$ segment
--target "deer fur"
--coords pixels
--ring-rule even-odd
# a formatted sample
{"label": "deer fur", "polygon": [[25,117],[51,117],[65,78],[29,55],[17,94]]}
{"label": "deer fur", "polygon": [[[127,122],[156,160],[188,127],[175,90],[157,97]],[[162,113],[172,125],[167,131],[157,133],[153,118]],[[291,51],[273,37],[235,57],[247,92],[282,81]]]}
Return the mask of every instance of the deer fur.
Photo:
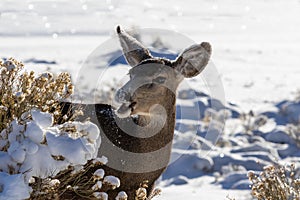
{"label": "deer fur", "polygon": [[[79,105],[83,107],[84,117],[88,117],[98,126],[101,131],[101,137],[102,141],[98,156],[105,156],[109,159],[107,165],[103,168],[107,175],[113,175],[118,177],[121,181],[121,186],[115,190],[108,191],[109,199],[115,199],[119,191],[126,191],[129,200],[134,200],[137,189],[143,184],[147,184],[147,194],[150,195],[153,189],[155,181],[157,180],[167,167],[170,157],[175,124],[176,102],[176,90],[181,81],[185,78],[193,77],[201,73],[207,64],[211,54],[211,47],[209,43],[205,42],[191,46],[182,52],[174,62],[164,58],[155,58],[150,53],[142,44],[128,34],[118,26],[117,33],[126,59],[128,63],[132,67],[129,72],[130,80],[121,88],[116,93],[115,100],[122,105],[116,109],[110,105],[102,104],[91,104]],[[72,103],[64,103],[62,109],[63,113],[67,113],[70,109],[77,105]],[[113,166],[119,166],[117,169]]]}

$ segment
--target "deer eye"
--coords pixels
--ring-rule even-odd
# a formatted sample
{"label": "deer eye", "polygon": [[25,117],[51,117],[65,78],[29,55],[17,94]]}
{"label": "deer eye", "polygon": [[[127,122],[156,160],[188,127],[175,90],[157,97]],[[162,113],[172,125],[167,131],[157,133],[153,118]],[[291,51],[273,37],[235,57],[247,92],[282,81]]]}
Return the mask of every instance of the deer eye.
{"label": "deer eye", "polygon": [[164,77],[158,77],[154,79],[153,82],[153,83],[162,84],[166,81],[166,78]]}

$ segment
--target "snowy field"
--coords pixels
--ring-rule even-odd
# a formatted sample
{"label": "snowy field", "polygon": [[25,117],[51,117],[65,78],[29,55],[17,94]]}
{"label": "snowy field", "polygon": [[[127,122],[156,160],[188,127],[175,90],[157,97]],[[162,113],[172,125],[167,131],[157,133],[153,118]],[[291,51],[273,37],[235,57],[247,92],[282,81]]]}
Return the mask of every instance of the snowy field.
{"label": "snowy field", "polygon": [[[178,97],[178,110],[193,110],[195,105],[200,107],[201,121],[191,115],[178,115],[172,156],[176,159],[158,181],[158,187],[162,188],[162,195],[154,199],[227,199],[227,196],[238,200],[251,199],[247,170],[261,171],[263,166],[275,163],[295,163],[299,169],[300,157],[300,124],[300,86],[299,82],[300,72],[300,1],[266,0],[223,1],[219,0],[163,1],[108,0],[104,1],[88,0],[28,0],[24,1],[10,0],[0,0],[0,58],[13,57],[25,63],[27,68],[40,72],[47,70],[56,73],[66,71],[70,72],[77,83],[87,89],[93,86],[86,78],[81,79],[82,73],[97,75],[97,70],[107,66],[107,64],[86,69],[86,64],[95,49],[101,49],[106,41],[115,36],[115,27],[119,24],[128,29],[154,30],[147,38],[141,30],[140,36],[144,43],[151,46],[158,37],[166,48],[171,49],[168,55],[175,56],[185,47],[177,44],[182,41],[173,40],[163,31],[180,33],[191,41],[199,42],[206,41],[212,43],[213,51],[211,63],[219,73],[211,76],[220,79],[223,85],[228,116],[223,116],[223,112],[211,108],[210,90],[204,80],[211,75],[206,69],[201,77],[186,82],[188,87],[181,86]],[[208,115],[227,120],[224,130],[217,143],[207,135],[207,122],[203,119]],[[113,73],[115,79],[122,81],[129,67],[120,62],[110,67],[108,72],[101,78],[103,82],[110,82]],[[110,49],[105,49],[112,57],[119,54],[118,44]],[[203,149],[203,143],[208,143],[210,150]],[[196,92],[201,95],[190,95]],[[248,114],[251,109],[254,115]]]}

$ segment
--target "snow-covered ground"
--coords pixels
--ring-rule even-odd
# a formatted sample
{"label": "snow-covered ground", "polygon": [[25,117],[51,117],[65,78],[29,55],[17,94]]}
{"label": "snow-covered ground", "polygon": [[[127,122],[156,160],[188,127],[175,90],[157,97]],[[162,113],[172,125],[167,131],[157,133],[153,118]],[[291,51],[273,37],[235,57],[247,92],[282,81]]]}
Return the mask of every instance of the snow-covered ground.
{"label": "snow-covered ground", "polygon": [[[290,134],[290,123],[299,121],[300,103],[295,101],[299,88],[300,62],[299,58],[300,48],[300,4],[298,0],[285,1],[281,0],[269,1],[254,0],[250,1],[219,0],[207,1],[203,0],[179,1],[150,1],[108,0],[104,1],[90,0],[29,0],[25,1],[9,0],[1,0],[0,5],[0,57],[4,58],[13,57],[24,62],[27,67],[36,71],[48,70],[53,72],[70,71],[77,81],[82,73],[89,70],[97,72],[97,68],[87,70],[85,62],[95,49],[100,47],[113,36],[116,25],[120,24],[126,28],[147,28],[156,30],[149,39],[141,37],[148,45],[159,37],[165,45],[176,53],[182,48],[187,47],[177,44],[182,41],[168,39],[160,29],[178,32],[195,42],[208,41],[213,45],[212,63],[218,71],[218,75],[223,84],[227,105],[231,110],[232,114],[227,121],[220,143],[210,151],[199,150],[205,137],[205,123],[201,121],[201,130],[194,126],[200,123],[190,116],[178,117],[177,130],[174,142],[173,156],[179,159],[171,165],[158,183],[164,191],[158,199],[226,199],[226,195],[240,199],[251,199],[246,175],[248,170],[260,171],[264,165],[274,162],[299,162],[299,148]],[[178,108],[189,110],[195,105],[201,106],[203,118],[205,109],[210,107],[209,98],[204,95],[199,97],[191,96],[186,88],[182,87],[178,100]],[[189,82],[188,86],[199,92],[210,93],[201,76]],[[119,63],[111,68],[109,75],[114,74],[116,79],[124,79],[127,68]],[[242,120],[238,115],[254,110],[254,116],[247,115]],[[119,48],[118,44],[111,49],[115,56]],[[255,124],[262,118],[266,123],[262,125]],[[247,127],[255,131],[246,133]],[[210,75],[204,71],[204,75]]]}

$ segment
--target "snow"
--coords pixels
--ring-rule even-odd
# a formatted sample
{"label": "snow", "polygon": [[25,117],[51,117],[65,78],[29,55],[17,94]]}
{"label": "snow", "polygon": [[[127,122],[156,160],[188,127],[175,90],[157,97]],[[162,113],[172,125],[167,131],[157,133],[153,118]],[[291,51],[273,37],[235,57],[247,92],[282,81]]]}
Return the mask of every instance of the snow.
{"label": "snow", "polygon": [[[3,189],[0,195],[3,199],[21,199],[28,198],[31,191],[28,184],[33,177],[47,178],[47,177],[56,175],[60,171],[68,168],[68,166],[73,166],[84,165],[87,161],[96,157],[101,142],[99,129],[95,125],[90,122],[72,122],[60,125],[53,126],[53,117],[51,114],[42,112],[37,110],[32,110],[34,117],[24,125],[20,124],[16,121],[11,122],[12,129],[8,136],[9,145],[7,152],[3,151],[0,151],[0,157],[1,161],[0,167],[1,175],[0,184]],[[79,136],[78,138],[74,138],[69,134],[62,131],[64,126],[70,126],[70,125],[74,126]],[[56,160],[54,157],[60,156],[64,159],[61,160]],[[15,193],[14,190],[18,190],[17,196],[11,196]],[[59,184],[57,181],[53,180],[53,184]],[[16,174],[11,175],[6,173],[12,172]]]}
{"label": "snow", "polygon": [[215,178],[210,176],[202,176],[201,178],[197,178],[192,180],[190,180],[188,184],[178,185],[172,185],[168,187],[162,189],[162,191],[161,195],[153,199],[161,200],[178,199],[189,199],[193,200],[200,199],[210,199],[223,200],[227,200],[227,196],[231,198],[233,198],[241,200],[247,200],[251,199],[251,196],[248,191],[236,190],[222,190],[220,186],[214,183],[215,182]]}
{"label": "snow", "polygon": [[[19,143],[17,142],[15,142],[11,144],[10,147],[13,147],[8,149],[8,152],[12,159],[18,163],[22,163],[24,162],[26,153],[25,153],[24,149],[19,148]],[[11,150],[12,149],[14,150]]]}
{"label": "snow", "polygon": [[127,192],[121,191],[121,193],[120,191],[115,199],[118,200],[126,200],[128,196],[126,193]]}
{"label": "snow", "polygon": [[103,178],[105,174],[105,171],[102,169],[97,169],[94,173],[93,175],[94,179],[98,180]]}
{"label": "snow", "polygon": [[90,145],[88,141],[84,138],[79,138],[74,140],[66,135],[61,135],[54,133],[56,132],[49,131],[47,132],[46,133],[46,139],[49,147],[49,151],[51,155],[58,156],[63,156],[66,160],[66,161],[75,165],[80,164],[82,165],[86,163],[87,160],[91,159],[97,150],[97,146],[95,147]]}
{"label": "snow", "polygon": [[3,172],[0,172],[0,199],[11,200],[19,200],[26,199],[30,197],[30,189],[28,185],[24,183],[24,178],[23,174],[17,174],[11,175],[7,173]]}
{"label": "snow", "polygon": [[49,186],[53,187],[57,187],[60,183],[61,182],[57,179],[53,179],[49,182]]}
{"label": "snow", "polygon": [[26,130],[24,134],[27,137],[32,141],[35,143],[39,144],[40,143],[44,140],[44,134],[42,129],[43,128],[39,126],[38,123],[33,122],[29,122],[27,125]]}
{"label": "snow", "polygon": [[97,191],[95,190],[100,190],[102,187],[102,182],[101,181],[97,181],[95,185],[92,186],[92,190]]}
{"label": "snow", "polygon": [[44,113],[37,110],[31,110],[31,114],[32,118],[36,123],[39,127],[43,128],[47,128],[51,126],[52,126],[53,122],[53,116],[49,113]]}
{"label": "snow", "polygon": [[108,194],[104,192],[95,192],[94,191],[93,196],[97,198],[95,199],[107,200],[108,198]]}
{"label": "snow", "polygon": [[106,165],[108,161],[107,157],[103,156],[99,157],[101,158],[98,157],[93,160],[93,162],[94,164],[98,162],[105,165],[105,163]]}
{"label": "snow", "polygon": [[[203,1],[193,0],[188,3],[184,1],[140,1],[126,0],[98,1],[94,0],[84,1],[32,1],[2,0],[0,4],[0,32],[0,56],[4,58],[14,57],[25,62],[25,66],[38,72],[49,71],[54,72],[69,71],[77,84],[83,88],[88,88],[98,80],[96,87],[106,87],[105,83],[114,83],[111,77],[112,73],[117,83],[124,84],[126,74],[129,68],[120,61],[103,73],[98,71],[120,53],[118,43],[110,43],[106,41],[114,33],[114,28],[119,24],[126,28],[156,28],[156,30],[142,30],[141,39],[146,45],[151,46],[156,38],[160,39],[165,47],[169,48],[173,57],[190,43],[208,41],[213,45],[212,63],[217,69],[219,78],[222,82],[226,99],[226,112],[211,108],[210,91],[204,79],[213,76],[207,69],[198,77],[184,83],[188,88],[181,86],[178,93],[177,110],[183,111],[177,113],[176,129],[172,152],[172,161],[158,182],[158,186],[162,188],[162,194],[154,199],[226,199],[227,194],[230,198],[243,199],[251,199],[247,177],[247,170],[261,171],[263,166],[277,162],[284,163],[295,162],[298,168],[300,153],[295,139],[300,133],[293,127],[300,122],[300,103],[295,98],[299,89],[299,77],[300,25],[299,14],[300,4],[298,0],[284,1],[280,0],[268,1],[238,1],[229,0]],[[27,128],[36,130],[19,134],[25,128],[14,120],[12,124],[12,131],[7,140],[0,140],[0,149],[9,143],[9,152],[0,151],[0,169],[5,173],[9,171],[9,165],[17,171],[22,169],[30,177],[28,169],[34,166],[33,172],[45,177],[55,166],[59,170],[72,163],[82,163],[86,159],[94,156],[93,152],[98,144],[87,142],[97,140],[97,132],[94,125],[83,126],[88,133],[83,140],[76,137],[68,137],[54,128],[48,128],[52,122],[49,117],[36,117]],[[221,135],[218,131],[208,133],[206,126],[211,124],[203,122],[204,116],[215,118],[215,126],[225,118],[226,123]],[[104,55],[96,65],[87,69],[85,61],[98,54]],[[191,39],[186,42],[177,39],[163,29],[181,33]],[[76,150],[79,154],[78,159],[70,150],[62,147],[64,143],[71,145],[79,145]],[[52,158],[51,153],[65,157],[65,161],[57,161]],[[50,152],[50,146],[39,144],[48,137],[53,147]],[[107,158],[98,158],[93,162],[107,163]],[[97,197],[104,196],[107,200],[107,193],[94,192]],[[240,117],[252,109],[254,116]],[[33,117],[41,113],[33,111]],[[96,97],[89,93],[85,97]],[[265,125],[259,124],[266,119]],[[85,76],[80,79],[84,71]]]}
{"label": "snow", "polygon": [[300,121],[300,102],[288,102],[284,103],[281,107],[281,111],[288,119],[290,121],[295,123],[299,123]]}
{"label": "snow", "polygon": [[109,175],[111,176],[105,176],[103,182],[105,184],[106,184],[110,185],[113,189],[116,188],[120,187],[120,182],[119,178]]}
{"label": "snow", "polygon": [[0,151],[0,161],[1,159],[0,165],[0,169],[5,172],[8,172],[10,167],[16,168],[17,163],[15,162],[7,152]]}

